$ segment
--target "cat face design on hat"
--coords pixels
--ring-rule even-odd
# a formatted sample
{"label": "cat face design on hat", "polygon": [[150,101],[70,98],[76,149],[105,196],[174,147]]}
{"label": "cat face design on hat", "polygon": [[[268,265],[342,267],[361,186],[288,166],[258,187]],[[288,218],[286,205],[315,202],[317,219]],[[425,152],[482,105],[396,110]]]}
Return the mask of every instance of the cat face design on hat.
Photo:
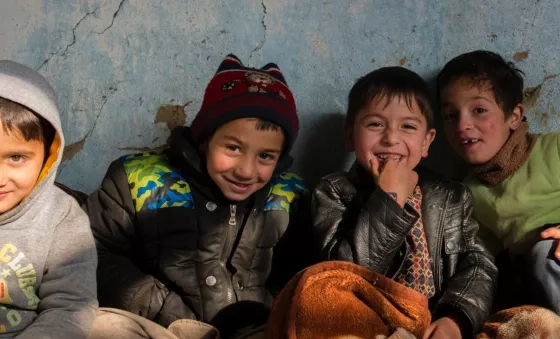
{"label": "cat face design on hat", "polygon": [[260,87],[265,88],[275,83],[275,80],[270,75],[258,72],[250,71],[244,74],[244,76],[246,80]]}
{"label": "cat face design on hat", "polygon": [[250,71],[245,74],[245,79],[249,82],[248,90],[249,92],[274,93],[285,99],[286,97],[284,93],[281,90],[277,89],[274,92],[266,88],[273,86],[276,82],[273,77],[267,74],[256,72]]}
{"label": "cat face design on hat", "polygon": [[230,91],[236,88],[238,83],[245,83],[247,87],[247,91],[253,93],[272,93],[277,95],[286,100],[286,95],[279,89],[271,88],[277,82],[273,77],[267,74],[259,72],[253,71],[249,71],[245,73],[243,80],[235,79],[226,83],[222,85],[222,91],[225,92]]}

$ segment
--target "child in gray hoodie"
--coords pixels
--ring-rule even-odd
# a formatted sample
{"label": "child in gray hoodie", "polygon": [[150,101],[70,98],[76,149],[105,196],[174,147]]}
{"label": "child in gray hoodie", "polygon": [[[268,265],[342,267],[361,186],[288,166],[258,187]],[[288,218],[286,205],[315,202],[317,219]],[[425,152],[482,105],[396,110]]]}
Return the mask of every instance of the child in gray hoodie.
{"label": "child in gray hoodie", "polygon": [[97,257],[88,219],[75,200],[54,185],[57,168],[60,164],[64,147],[64,141],[57,104],[56,94],[48,82],[37,72],[23,65],[10,61],[0,61],[0,338],[86,338],[97,308],[96,291],[96,273]]}

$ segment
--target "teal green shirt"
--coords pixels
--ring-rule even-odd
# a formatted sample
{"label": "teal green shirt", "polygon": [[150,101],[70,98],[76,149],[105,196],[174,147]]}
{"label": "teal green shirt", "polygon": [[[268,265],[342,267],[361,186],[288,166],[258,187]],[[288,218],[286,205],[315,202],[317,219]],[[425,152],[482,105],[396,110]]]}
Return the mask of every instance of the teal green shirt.
{"label": "teal green shirt", "polygon": [[560,223],[560,133],[552,133],[539,136],[527,161],[511,176],[498,185],[491,187],[486,187],[473,176],[469,176],[465,182],[474,195],[474,214],[481,227],[481,238],[494,253],[497,249],[495,241],[491,239],[493,237],[498,240],[502,248],[509,248],[522,240],[527,233],[547,224]]}

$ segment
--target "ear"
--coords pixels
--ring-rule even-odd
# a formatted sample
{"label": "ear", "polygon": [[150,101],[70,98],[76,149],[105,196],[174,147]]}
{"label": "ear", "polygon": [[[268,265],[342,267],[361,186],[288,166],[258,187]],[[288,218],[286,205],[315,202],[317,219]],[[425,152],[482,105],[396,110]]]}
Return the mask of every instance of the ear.
{"label": "ear", "polygon": [[519,104],[515,106],[511,115],[508,119],[509,126],[511,130],[515,130],[519,127],[523,120],[524,114],[524,106],[521,104]]}
{"label": "ear", "polygon": [[346,150],[349,152],[354,152],[354,143],[353,126],[349,126],[348,124],[345,124],[344,131],[345,136]]}
{"label": "ear", "polygon": [[428,151],[431,144],[434,140],[436,135],[436,130],[432,128],[428,130],[424,139],[422,143],[422,157],[424,157],[424,158],[428,156]]}

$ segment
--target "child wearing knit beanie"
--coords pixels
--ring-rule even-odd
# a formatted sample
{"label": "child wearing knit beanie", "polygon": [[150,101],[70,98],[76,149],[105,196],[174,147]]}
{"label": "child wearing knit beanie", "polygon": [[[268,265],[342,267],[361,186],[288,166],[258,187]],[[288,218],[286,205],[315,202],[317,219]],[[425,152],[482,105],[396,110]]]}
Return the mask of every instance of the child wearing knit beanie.
{"label": "child wearing knit beanie", "polygon": [[287,170],[292,163],[289,154],[298,132],[299,125],[294,98],[279,68],[271,63],[259,69],[245,67],[237,57],[228,54],[208,84],[200,110],[190,127],[177,127],[172,131],[169,148],[161,153],[154,152],[124,156],[111,164],[101,186],[88,200],[87,206],[99,254],[98,284],[100,306],[115,307],[145,317],[167,328],[175,320],[192,319],[211,324],[220,330],[221,338],[227,338],[242,329],[265,323],[274,291],[278,291],[288,279],[306,264],[300,250],[310,247],[294,244],[306,238],[302,226],[294,226],[294,221],[305,222],[304,184],[301,178]]}

